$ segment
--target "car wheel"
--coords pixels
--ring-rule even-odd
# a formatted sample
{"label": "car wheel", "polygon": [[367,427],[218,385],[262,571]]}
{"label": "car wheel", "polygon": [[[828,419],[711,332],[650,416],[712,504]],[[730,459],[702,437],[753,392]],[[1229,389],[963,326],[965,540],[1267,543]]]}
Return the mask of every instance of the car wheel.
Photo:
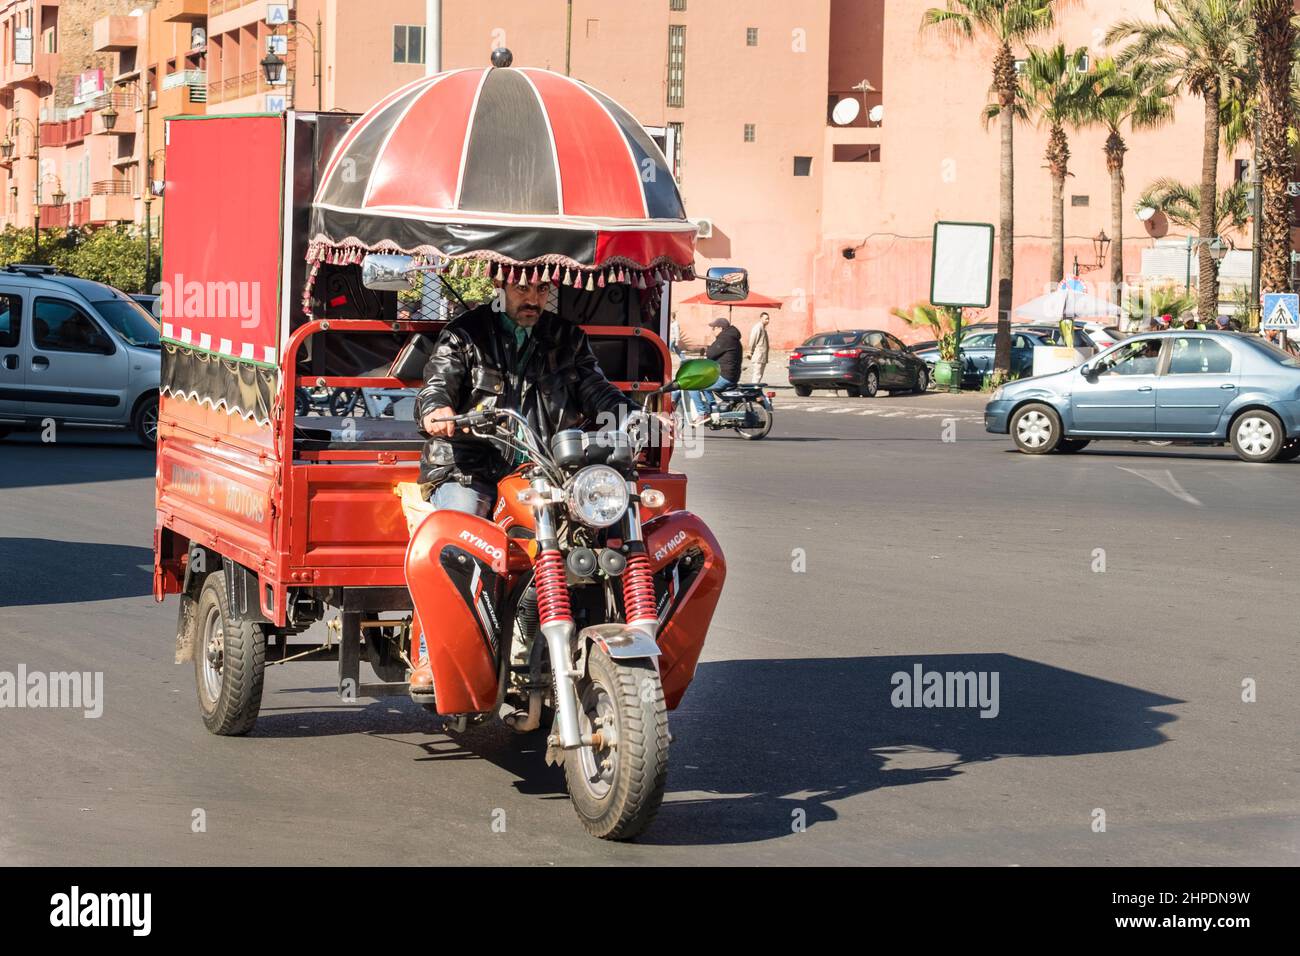
{"label": "car wheel", "polygon": [[923,393],[927,391],[930,383],[927,369],[923,367],[916,372],[916,383],[914,391],[918,393]]}
{"label": "car wheel", "polygon": [[1285,432],[1277,416],[1267,411],[1255,409],[1244,412],[1232,422],[1231,438],[1233,449],[1244,462],[1265,463],[1275,460],[1283,450],[1286,441]]}
{"label": "car wheel", "polygon": [[848,396],[856,398],[862,396],[862,387],[850,385],[843,388]]}
{"label": "car wheel", "polygon": [[794,388],[795,394],[799,397],[810,397],[812,390],[811,386],[803,385],[795,385]]}
{"label": "car wheel", "polygon": [[879,377],[878,372],[874,369],[869,369],[866,374],[863,384],[860,389],[860,395],[870,398],[876,397],[879,389]]}
{"label": "car wheel", "polygon": [[1040,403],[1031,403],[1016,411],[1010,422],[1010,430],[1016,446],[1023,454],[1044,454],[1053,451],[1061,441],[1061,425],[1059,417],[1051,406]]}
{"label": "car wheel", "polygon": [[1058,443],[1056,451],[1063,453],[1073,453],[1081,450],[1090,444],[1090,440],[1078,439],[1062,438]]}
{"label": "car wheel", "polygon": [[159,399],[157,395],[152,395],[142,401],[136,409],[132,419],[132,427],[140,444],[151,448],[157,446]]}

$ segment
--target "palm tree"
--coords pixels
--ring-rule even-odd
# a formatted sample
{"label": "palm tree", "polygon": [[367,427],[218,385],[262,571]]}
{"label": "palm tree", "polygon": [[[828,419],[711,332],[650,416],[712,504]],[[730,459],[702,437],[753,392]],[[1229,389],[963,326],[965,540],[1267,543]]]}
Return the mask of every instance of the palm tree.
{"label": "palm tree", "polygon": [[1125,70],[1120,68],[1112,57],[1099,60],[1093,69],[1087,93],[1080,108],[1080,125],[1101,125],[1109,132],[1103,147],[1111,183],[1112,254],[1111,265],[1111,283],[1117,302],[1121,301],[1124,272],[1123,249],[1123,231],[1124,161],[1128,148],[1121,132],[1125,125],[1134,130],[1155,128],[1173,118],[1172,92],[1166,84],[1155,80],[1146,65],[1138,63]]}
{"label": "palm tree", "polygon": [[[1241,0],[1153,0],[1159,21],[1124,20],[1113,25],[1106,35],[1107,44],[1131,40],[1116,58],[1121,68],[1143,63],[1156,81],[1171,83],[1175,92],[1185,88],[1204,102],[1204,132],[1198,226],[1201,237],[1211,238],[1216,219],[1217,168],[1220,137],[1220,109],[1223,96],[1239,84],[1248,64],[1252,26],[1249,5]],[[1218,311],[1218,284],[1214,261],[1207,243],[1201,243],[1199,263],[1198,316],[1207,326],[1214,322]]]}
{"label": "palm tree", "polygon": [[1259,257],[1261,290],[1269,292],[1289,291],[1290,257],[1290,200],[1287,194],[1287,184],[1291,177],[1292,159],[1287,133],[1295,118],[1292,85],[1297,33],[1292,0],[1254,0],[1253,9],[1259,77],[1257,104],[1259,119],[1259,140],[1257,144],[1257,160],[1262,181],[1262,209],[1260,248],[1255,252]]}
{"label": "palm tree", "polygon": [[[1199,187],[1162,177],[1144,190],[1135,207],[1135,211],[1145,207],[1163,212],[1171,223],[1192,230],[1198,229],[1201,222],[1201,196]],[[1226,238],[1230,248],[1236,248],[1232,234],[1242,232],[1249,222],[1250,214],[1248,195],[1249,183],[1239,180],[1224,188],[1216,197],[1213,230],[1212,234]]]}
{"label": "palm tree", "polygon": [[999,382],[1010,374],[1010,323],[1014,266],[1014,112],[1020,87],[1012,46],[1054,25],[1053,0],[947,0],[944,7],[927,9],[923,15],[922,27],[940,29],[969,42],[978,33],[993,40],[998,47],[992,63],[992,87],[996,101],[1001,108],[1000,130],[1001,134],[998,317],[993,378]]}
{"label": "palm tree", "polygon": [[[1069,170],[1070,149],[1065,130],[1067,124],[1077,128],[1088,89],[1087,49],[1083,47],[1069,53],[1062,42],[1044,50],[1031,47],[1025,70],[1027,103],[1041,125],[1047,125],[1049,132],[1045,156],[1052,181],[1051,211],[1052,225],[1051,281],[1058,284],[1064,277],[1064,189]],[[990,106],[987,111],[991,113],[999,107]]]}

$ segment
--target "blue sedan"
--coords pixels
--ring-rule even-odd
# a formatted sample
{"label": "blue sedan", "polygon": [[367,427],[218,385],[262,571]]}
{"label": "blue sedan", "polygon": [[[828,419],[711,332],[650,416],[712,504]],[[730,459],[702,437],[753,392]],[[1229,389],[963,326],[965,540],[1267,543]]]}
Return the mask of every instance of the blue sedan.
{"label": "blue sedan", "polygon": [[1162,440],[1201,444],[1230,444],[1241,459],[1251,462],[1288,461],[1300,456],[1300,360],[1255,336],[1229,332],[1181,330],[1137,335],[1118,343],[1078,368],[1008,383],[995,391],[985,409],[986,431],[1011,435],[1018,449],[1027,454],[1078,451],[1095,439]]}

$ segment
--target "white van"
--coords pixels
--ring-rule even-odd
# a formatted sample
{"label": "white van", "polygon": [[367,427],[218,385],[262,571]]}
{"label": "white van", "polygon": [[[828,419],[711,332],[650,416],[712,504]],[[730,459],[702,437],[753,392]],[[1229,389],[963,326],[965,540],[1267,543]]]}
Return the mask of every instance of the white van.
{"label": "white van", "polygon": [[0,269],[0,439],[15,429],[37,427],[50,420],[69,425],[132,429],[143,445],[152,446],[156,443],[161,348],[159,322],[129,296],[105,284],[61,274],[51,266],[16,264]]}

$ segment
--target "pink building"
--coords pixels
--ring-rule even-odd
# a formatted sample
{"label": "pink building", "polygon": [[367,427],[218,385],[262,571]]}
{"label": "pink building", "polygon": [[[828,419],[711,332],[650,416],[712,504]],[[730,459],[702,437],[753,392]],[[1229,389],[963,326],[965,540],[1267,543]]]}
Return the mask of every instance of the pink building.
{"label": "pink building", "polygon": [[[956,43],[920,30],[922,12],[942,0],[750,0],[742,4],[720,0],[573,0],[569,48],[566,0],[443,0],[443,66],[449,68],[482,63],[494,45],[510,46],[517,64],[563,69],[619,98],[646,126],[673,128],[684,199],[690,216],[706,220],[700,265],[744,264],[757,291],[785,302],[770,327],[774,346],[794,345],[814,330],[867,326],[913,335],[888,312],[928,298],[932,224],[939,219],[998,222],[999,135],[980,118],[991,81],[991,46]],[[1043,292],[1050,259],[1050,181],[1043,162],[1046,132],[1022,125],[1016,138],[1017,206],[1016,304]],[[1065,209],[1067,267],[1077,254],[1085,282],[1106,278],[1094,265],[1093,236],[1110,229],[1109,180],[1102,153],[1103,132],[1091,130],[1070,135],[1073,158]],[[1129,136],[1126,203],[1157,177],[1199,180],[1202,106],[1185,96],[1172,126]],[[1094,58],[1106,55],[1105,28],[1120,17],[1154,17],[1152,0],[1090,0],[1085,4],[1060,4],[1058,27],[1035,42],[1086,46]],[[1142,247],[1154,241],[1130,211],[1126,216],[1125,272],[1139,271]],[[687,337],[698,342],[715,308],[683,306],[680,315]],[[844,126],[834,122],[830,110],[843,99],[859,100],[858,116]],[[1221,185],[1239,171],[1233,158],[1223,158]],[[743,327],[755,317],[736,313]]]}

